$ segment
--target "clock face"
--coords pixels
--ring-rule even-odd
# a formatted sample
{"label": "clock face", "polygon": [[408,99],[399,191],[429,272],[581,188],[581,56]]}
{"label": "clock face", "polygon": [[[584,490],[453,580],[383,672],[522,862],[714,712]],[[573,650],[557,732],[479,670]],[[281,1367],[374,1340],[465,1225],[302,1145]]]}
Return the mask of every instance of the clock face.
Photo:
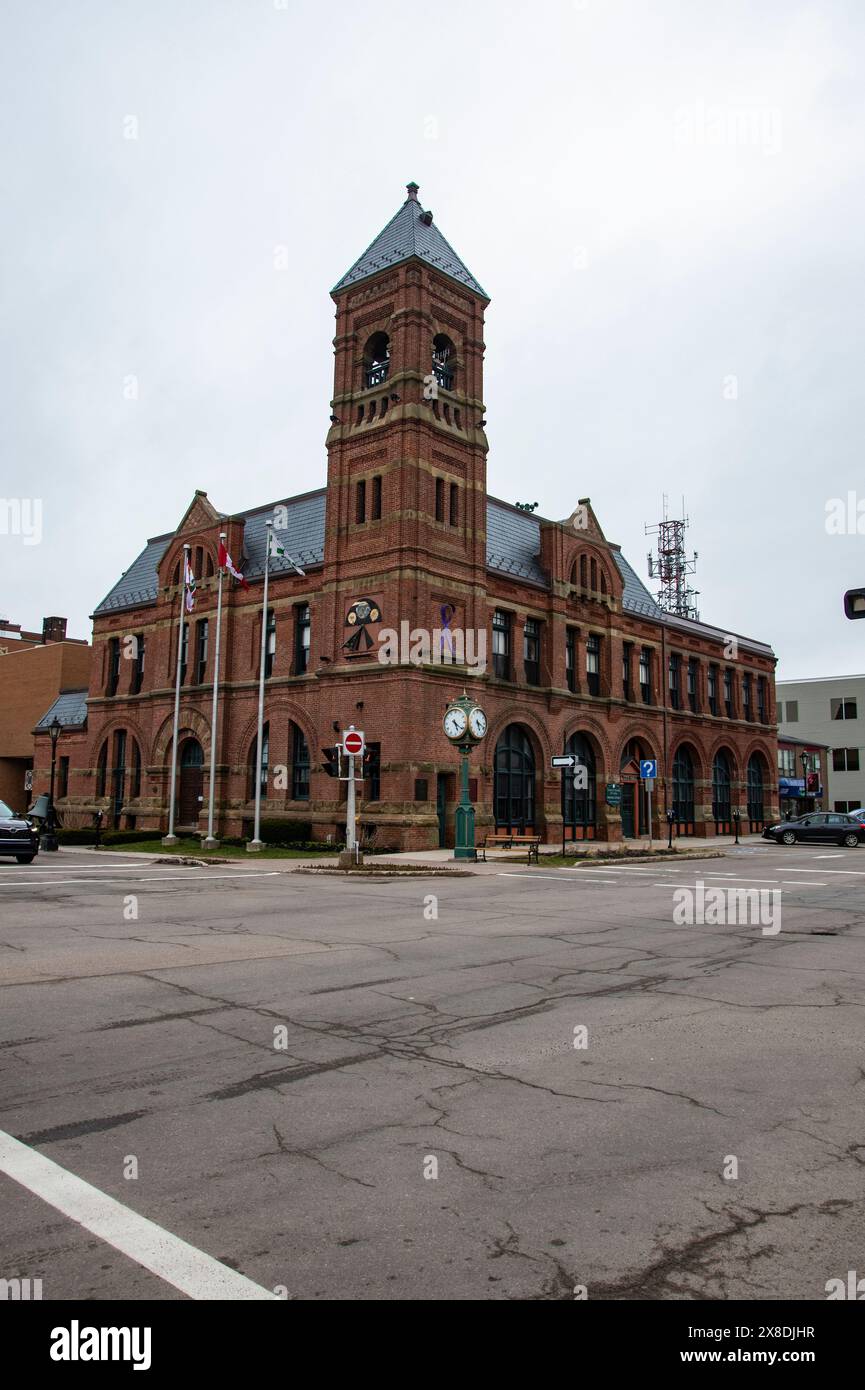
{"label": "clock face", "polygon": [[465,711],[460,708],[451,708],[445,714],[443,723],[444,731],[450,739],[455,740],[464,736],[467,728],[467,719]]}
{"label": "clock face", "polygon": [[471,712],[469,718],[469,725],[472,735],[477,739],[481,739],[485,736],[487,729],[487,720],[485,714],[479,707],[475,707]]}

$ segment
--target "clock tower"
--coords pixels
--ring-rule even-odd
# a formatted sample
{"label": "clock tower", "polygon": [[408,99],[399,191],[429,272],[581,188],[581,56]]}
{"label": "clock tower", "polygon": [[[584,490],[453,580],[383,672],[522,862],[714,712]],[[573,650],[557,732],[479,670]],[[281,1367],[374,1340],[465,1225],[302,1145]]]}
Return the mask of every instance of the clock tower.
{"label": "clock tower", "polygon": [[483,323],[488,297],[419,201],[417,184],[409,182],[405,201],[382,231],[331,291],[336,307],[334,386],[327,443],[328,466],[322,614],[323,651],[331,653],[324,677],[369,670],[378,657],[377,625],[368,618],[373,611],[383,627],[398,630],[406,620],[412,629],[486,629],[486,441],[483,399]]}

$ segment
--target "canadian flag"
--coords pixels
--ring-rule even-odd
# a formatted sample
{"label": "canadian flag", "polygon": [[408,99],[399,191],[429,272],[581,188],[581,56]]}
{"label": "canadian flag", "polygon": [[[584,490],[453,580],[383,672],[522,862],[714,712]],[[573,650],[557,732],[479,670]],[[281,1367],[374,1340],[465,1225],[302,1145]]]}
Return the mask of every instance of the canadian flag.
{"label": "canadian flag", "polygon": [[249,589],[249,584],[241,572],[237,570],[223,542],[220,540],[218,550],[218,563],[220,568],[224,568],[235,578],[239,581],[244,589]]}

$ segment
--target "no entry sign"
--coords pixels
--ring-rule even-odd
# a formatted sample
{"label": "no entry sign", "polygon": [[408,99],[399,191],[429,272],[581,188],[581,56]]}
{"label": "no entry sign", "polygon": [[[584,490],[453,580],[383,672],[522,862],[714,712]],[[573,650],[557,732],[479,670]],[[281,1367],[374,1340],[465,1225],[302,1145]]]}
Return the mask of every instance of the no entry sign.
{"label": "no entry sign", "polygon": [[352,730],[345,733],[343,740],[343,744],[344,750],[347,755],[357,756],[363,753],[365,745],[365,734],[360,731]]}

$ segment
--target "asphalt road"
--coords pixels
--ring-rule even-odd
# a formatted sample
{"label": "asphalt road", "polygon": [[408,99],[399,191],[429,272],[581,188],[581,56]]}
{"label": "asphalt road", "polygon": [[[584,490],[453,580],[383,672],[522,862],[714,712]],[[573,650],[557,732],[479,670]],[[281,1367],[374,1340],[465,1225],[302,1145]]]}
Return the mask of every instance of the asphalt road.
{"label": "asphalt road", "polygon": [[[706,862],[557,871],[508,863],[482,877],[361,882],[298,875],[273,862],[194,869],[66,851],[26,867],[0,861],[0,1130],[22,1142],[23,1179],[0,1171],[0,1278],[42,1278],[44,1299],[208,1298],[207,1271],[157,1277],[137,1256],[135,1213],[263,1289],[300,1299],[571,1299],[580,1284],[592,1299],[824,1299],[826,1281],[863,1268],[865,852],[756,846]],[[753,925],[678,925],[673,919],[676,890],[708,884],[782,891],[778,933]],[[40,1155],[119,1203],[106,1238],[46,1198]]]}

